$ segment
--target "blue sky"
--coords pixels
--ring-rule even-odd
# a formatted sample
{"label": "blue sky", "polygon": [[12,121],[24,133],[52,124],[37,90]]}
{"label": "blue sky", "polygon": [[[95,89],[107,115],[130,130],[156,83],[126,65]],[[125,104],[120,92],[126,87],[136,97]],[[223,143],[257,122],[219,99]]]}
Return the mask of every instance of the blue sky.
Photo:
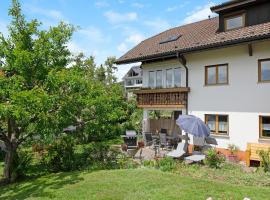
{"label": "blue sky", "polygon": [[[226,1],[224,0],[133,0],[20,0],[24,14],[26,15],[27,19],[31,19],[35,18],[43,22],[43,28],[56,25],[60,21],[65,21],[81,28],[74,34],[71,42],[68,45],[72,52],[77,53],[81,51],[88,55],[94,55],[98,64],[103,63],[107,56],[114,56],[118,57],[137,44],[144,39],[159,33],[169,28],[201,20],[206,19],[208,15],[214,16],[208,8],[214,5]],[[12,0],[0,0],[0,31],[6,36],[7,32],[6,27],[10,19],[7,13]],[[119,79],[128,71],[130,65],[123,65],[118,67],[117,75]]]}

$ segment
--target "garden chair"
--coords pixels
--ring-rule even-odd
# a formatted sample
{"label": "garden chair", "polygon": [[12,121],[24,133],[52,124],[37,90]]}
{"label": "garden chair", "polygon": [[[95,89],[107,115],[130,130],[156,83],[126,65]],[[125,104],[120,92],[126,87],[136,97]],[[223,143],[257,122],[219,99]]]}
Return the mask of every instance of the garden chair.
{"label": "garden chair", "polygon": [[165,133],[160,133],[160,142],[159,140],[160,144],[159,143],[160,147],[160,148],[171,149],[172,147],[172,145],[168,142],[167,137]]}
{"label": "garden chair", "polygon": [[187,150],[187,143],[181,143],[183,142],[179,143],[178,142],[177,148],[174,150],[168,153],[167,156],[175,158],[180,158],[184,156],[186,154]]}
{"label": "garden chair", "polygon": [[147,132],[143,132],[143,138],[145,146],[151,146],[153,143],[152,133]]}

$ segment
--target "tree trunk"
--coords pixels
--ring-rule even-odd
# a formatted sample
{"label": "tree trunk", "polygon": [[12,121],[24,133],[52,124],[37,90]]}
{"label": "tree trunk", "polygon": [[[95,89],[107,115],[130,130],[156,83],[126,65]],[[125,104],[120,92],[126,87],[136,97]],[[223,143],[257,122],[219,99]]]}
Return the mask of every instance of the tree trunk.
{"label": "tree trunk", "polygon": [[4,177],[7,182],[13,182],[16,178],[16,176],[13,171],[14,167],[14,161],[16,157],[17,152],[17,148],[12,145],[8,145],[6,149],[5,159],[4,168]]}

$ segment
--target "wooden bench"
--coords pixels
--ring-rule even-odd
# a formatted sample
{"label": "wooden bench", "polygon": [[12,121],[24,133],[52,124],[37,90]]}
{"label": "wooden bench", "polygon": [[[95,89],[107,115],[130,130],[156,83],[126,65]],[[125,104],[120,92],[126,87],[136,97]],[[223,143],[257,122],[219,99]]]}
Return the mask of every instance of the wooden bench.
{"label": "wooden bench", "polygon": [[270,147],[270,144],[256,143],[249,143],[247,144],[246,157],[246,164],[249,168],[250,164],[250,160],[261,161],[259,154],[260,149],[261,150],[268,151]]}

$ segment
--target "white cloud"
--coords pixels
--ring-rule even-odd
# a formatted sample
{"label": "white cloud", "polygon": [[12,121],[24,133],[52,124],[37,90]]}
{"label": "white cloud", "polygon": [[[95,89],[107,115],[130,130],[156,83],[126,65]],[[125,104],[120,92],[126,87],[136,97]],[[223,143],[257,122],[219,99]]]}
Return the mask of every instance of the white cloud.
{"label": "white cloud", "polygon": [[155,30],[153,31],[159,32],[163,31],[171,27],[171,25],[165,20],[158,18],[158,19],[146,21],[145,22],[144,24],[147,26],[148,26],[153,29]]}
{"label": "white cloud", "polygon": [[122,53],[124,53],[128,51],[128,47],[126,43],[124,42],[122,43],[117,46],[117,50]]}
{"label": "white cloud", "polygon": [[180,4],[171,6],[166,9],[167,12],[172,12],[180,9],[184,7],[191,2],[188,1],[185,1]]}
{"label": "white cloud", "polygon": [[187,17],[184,19],[182,23],[185,24],[187,24],[198,21],[205,19],[209,18],[207,17],[209,16],[213,16],[213,14],[210,9],[210,7],[214,6],[215,4],[212,2],[209,3],[201,7],[198,7],[194,10],[188,13],[187,12]]}
{"label": "white cloud", "polygon": [[136,12],[120,13],[112,11],[108,11],[104,13],[104,16],[108,19],[110,23],[115,24],[126,22],[135,21],[138,19],[137,13]]}
{"label": "white cloud", "polygon": [[96,43],[102,43],[106,41],[107,41],[107,39],[104,35],[101,30],[96,27],[89,27],[82,29],[78,31],[78,35],[79,34],[82,36],[88,37],[86,38],[93,43],[93,42]]}
{"label": "white cloud", "polygon": [[68,49],[73,53],[78,54],[76,53],[84,52],[84,49],[78,45],[78,44],[73,41],[70,41],[67,45]]}
{"label": "white cloud", "polygon": [[126,40],[126,42],[128,42],[134,45],[138,44],[139,43],[143,40],[144,40],[145,37],[142,35],[138,33],[134,34],[133,34],[129,36]]}
{"label": "white cloud", "polygon": [[131,4],[133,5],[131,6],[138,8],[144,8],[145,6],[146,5],[136,2]]}
{"label": "white cloud", "polygon": [[169,7],[165,10],[168,12],[171,12],[177,10],[178,8],[178,6],[171,6],[173,7]]}
{"label": "white cloud", "polygon": [[95,4],[96,7],[100,8],[104,7],[108,7],[109,5],[110,4],[106,1],[98,0],[100,1],[96,1]]}
{"label": "white cloud", "polygon": [[43,15],[47,17],[51,18],[58,21],[63,20],[64,20],[64,16],[63,15],[60,11],[52,9],[45,9],[37,7],[30,5],[26,5],[25,7],[27,11],[32,13],[37,14]]}

